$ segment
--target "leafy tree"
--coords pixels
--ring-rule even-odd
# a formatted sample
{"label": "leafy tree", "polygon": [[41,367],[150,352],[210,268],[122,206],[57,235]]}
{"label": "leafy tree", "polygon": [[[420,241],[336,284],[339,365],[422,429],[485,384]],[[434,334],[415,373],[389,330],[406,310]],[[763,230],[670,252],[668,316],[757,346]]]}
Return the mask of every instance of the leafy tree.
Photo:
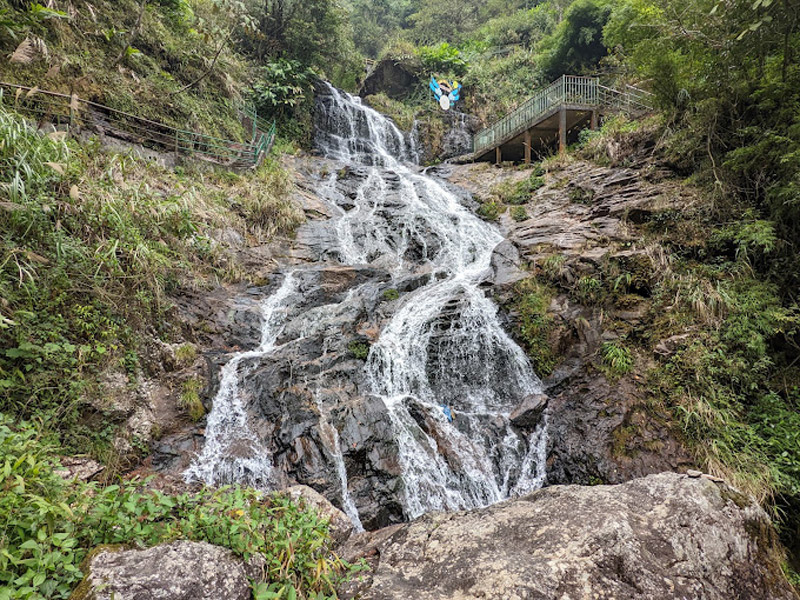
{"label": "leafy tree", "polygon": [[337,0],[248,0],[247,8],[255,24],[253,31],[243,30],[240,41],[241,48],[259,61],[278,57],[298,61],[304,65],[315,68],[331,79],[342,81],[359,68],[360,63],[357,59],[353,42],[349,14]]}
{"label": "leafy tree", "polygon": [[418,43],[433,44],[444,42],[453,43],[461,41],[468,33],[475,30],[480,23],[479,18],[479,11],[480,3],[476,0],[430,0],[421,5],[418,11],[409,17],[409,21],[413,26],[409,33],[413,40]]}
{"label": "leafy tree", "polygon": [[577,0],[566,12],[563,20],[552,35],[542,42],[543,58],[540,67],[546,79],[551,80],[565,74],[580,74],[595,68],[600,60],[608,53],[603,40],[603,29],[611,12],[610,8],[593,0]]}
{"label": "leafy tree", "polygon": [[355,0],[351,14],[355,47],[366,56],[376,58],[389,40],[397,37],[406,26],[408,17],[415,10],[411,0]]}
{"label": "leafy tree", "polygon": [[796,250],[800,242],[800,118],[800,67],[795,59],[800,45],[800,8],[797,3],[771,0],[694,0],[678,5],[667,0],[627,0],[617,5],[605,31],[606,42],[615,48],[637,75],[650,81],[662,105],[671,110],[674,121],[680,125],[671,147],[675,164],[687,170],[703,168],[720,191],[747,201],[769,219],[777,223],[779,237],[788,242],[776,273],[793,284],[783,286],[788,292],[800,282],[800,270]]}
{"label": "leafy tree", "polygon": [[427,70],[435,72],[451,74],[457,76],[461,76],[467,71],[467,64],[458,49],[444,42],[437,46],[424,46],[418,49],[418,53],[423,65]]}

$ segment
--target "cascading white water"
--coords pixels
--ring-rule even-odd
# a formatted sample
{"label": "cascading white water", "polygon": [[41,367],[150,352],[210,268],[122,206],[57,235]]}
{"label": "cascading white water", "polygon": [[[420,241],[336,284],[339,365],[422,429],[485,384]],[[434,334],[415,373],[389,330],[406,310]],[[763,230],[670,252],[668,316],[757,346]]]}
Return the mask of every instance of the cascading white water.
{"label": "cascading white water", "polygon": [[[354,197],[355,206],[336,222],[342,261],[351,264],[389,258],[395,265],[395,276],[400,279],[411,268],[409,254],[432,270],[431,283],[406,296],[403,305],[382,330],[379,339],[371,348],[366,367],[370,391],[383,399],[396,436],[403,473],[406,516],[413,518],[429,510],[466,508],[485,505],[543,484],[547,425],[543,422],[528,440],[510,428],[507,418],[521,397],[540,391],[542,387],[523,351],[502,330],[492,303],[478,287],[487,274],[493,250],[503,237],[461,205],[456,196],[436,180],[417,174],[401,162],[412,154],[398,144],[402,136],[393,123],[351,97],[332,88],[323,113],[325,133],[316,140],[323,153],[349,164],[373,164]],[[397,186],[402,202],[386,207],[390,182]],[[443,406],[451,407],[457,415],[452,423],[445,417]],[[496,445],[496,429],[502,429],[503,444]],[[370,148],[369,160],[365,162],[363,148]],[[354,141],[348,137],[357,131],[361,139]]]}
{"label": "cascading white water", "polygon": [[[523,351],[502,331],[495,306],[478,287],[489,273],[492,251],[503,238],[493,227],[474,216],[442,182],[420,174],[406,164],[416,157],[402,132],[389,120],[351,96],[329,87],[318,105],[316,145],[327,157],[365,171],[348,209],[340,209],[334,224],[339,262],[348,265],[381,264],[398,283],[411,276],[427,277],[427,283],[402,295],[395,310],[370,349],[364,369],[365,393],[378,397],[386,408],[385,419],[390,426],[404,485],[397,495],[406,518],[414,518],[427,511],[484,506],[543,484],[546,441],[546,419],[527,437],[509,425],[509,414],[524,396],[540,391],[541,385]],[[213,484],[236,482],[268,489],[274,482],[272,456],[243,400],[239,384],[261,359],[281,353],[284,347],[276,343],[302,294],[298,281],[306,267],[287,274],[279,288],[262,303],[263,322],[261,344],[254,350],[236,353],[222,369],[220,387],[208,419],[204,449],[185,473],[187,479]],[[338,432],[316,389],[311,391],[319,417],[317,426],[330,470],[335,471],[340,504],[359,527],[358,505],[349,494],[347,472]],[[335,306],[326,305],[304,312],[304,321],[292,331],[302,339],[327,331],[327,319],[334,323]],[[335,204],[344,197],[336,190],[337,176],[332,174],[320,186],[320,196]],[[339,304],[344,315],[358,290],[354,287]],[[456,414],[450,423],[442,409],[447,406]]]}
{"label": "cascading white water", "polygon": [[273,350],[284,321],[285,301],[295,290],[296,282],[290,272],[284,279],[279,289],[261,303],[262,327],[260,345],[254,350],[235,353],[221,370],[219,388],[206,424],[206,437],[203,449],[184,475],[190,481],[202,481],[210,485],[229,483],[239,483],[258,488],[266,488],[274,483],[271,455],[254,432],[239,389],[242,366],[253,365],[253,360],[265,356]]}

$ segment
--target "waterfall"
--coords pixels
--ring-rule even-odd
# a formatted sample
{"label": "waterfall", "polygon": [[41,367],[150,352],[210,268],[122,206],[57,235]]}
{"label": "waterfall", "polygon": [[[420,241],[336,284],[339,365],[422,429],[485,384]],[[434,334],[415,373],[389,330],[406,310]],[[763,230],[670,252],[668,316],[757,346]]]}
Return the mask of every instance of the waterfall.
{"label": "waterfall", "polygon": [[[504,239],[494,227],[473,215],[444,183],[417,172],[413,164],[417,155],[412,141],[389,120],[355,98],[329,86],[317,99],[315,145],[327,158],[359,171],[357,186],[346,195],[337,190],[337,174],[327,176],[319,187],[319,195],[337,207],[339,215],[330,224],[335,247],[325,249],[342,266],[377,265],[388,271],[393,283],[421,277],[425,282],[402,294],[372,343],[364,364],[360,392],[380,401],[386,412],[380,418],[391,433],[403,482],[395,492],[406,519],[434,510],[453,510],[484,506],[543,485],[546,447],[546,416],[533,432],[526,434],[511,426],[508,416],[524,397],[541,391],[541,384],[525,354],[501,328],[496,307],[480,288],[489,274],[493,249]],[[284,351],[277,343],[298,295],[297,281],[312,267],[298,267],[263,304],[263,336],[258,349],[235,354],[222,370],[220,388],[209,417],[204,448],[185,476],[211,484],[236,481],[268,488],[274,480],[272,458],[263,437],[253,433],[259,427],[242,403],[239,382],[260,359]],[[358,527],[359,505],[349,492],[347,468],[334,415],[314,391],[314,401],[319,417],[317,428],[338,489],[338,501]],[[302,314],[307,323],[297,329],[301,337],[325,330],[361,293],[352,288],[345,299]]]}
{"label": "waterfall", "polygon": [[262,321],[262,332],[259,346],[254,350],[235,353],[221,370],[219,388],[206,424],[206,441],[201,453],[184,474],[189,481],[203,481],[210,485],[228,483],[241,483],[252,487],[263,488],[274,484],[270,454],[253,430],[250,416],[245,408],[239,386],[242,373],[253,361],[270,353],[275,347],[275,343],[283,325],[285,301],[295,290],[296,282],[290,273],[275,293],[264,300],[261,305]]}

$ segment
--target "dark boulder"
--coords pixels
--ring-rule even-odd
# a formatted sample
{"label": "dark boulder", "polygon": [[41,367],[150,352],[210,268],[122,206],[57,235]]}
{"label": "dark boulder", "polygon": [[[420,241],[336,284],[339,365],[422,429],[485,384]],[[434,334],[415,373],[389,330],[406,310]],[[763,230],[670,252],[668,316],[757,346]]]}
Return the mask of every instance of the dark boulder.
{"label": "dark boulder", "polygon": [[509,418],[512,424],[517,427],[528,430],[535,428],[539,422],[542,414],[548,405],[549,399],[545,394],[533,394],[524,398],[520,404],[512,411]]}

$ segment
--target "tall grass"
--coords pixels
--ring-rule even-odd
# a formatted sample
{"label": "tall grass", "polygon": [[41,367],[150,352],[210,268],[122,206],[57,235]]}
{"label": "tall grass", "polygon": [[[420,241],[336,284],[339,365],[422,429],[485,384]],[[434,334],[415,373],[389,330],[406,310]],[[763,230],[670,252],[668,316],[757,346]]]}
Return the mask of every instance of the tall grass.
{"label": "tall grass", "polygon": [[114,424],[102,419],[100,428],[85,419],[88,409],[84,399],[100,371],[110,368],[126,371],[135,378],[137,349],[146,334],[170,339],[176,328],[170,312],[172,293],[181,286],[203,286],[238,276],[233,258],[217,238],[220,230],[233,229],[249,244],[264,244],[276,235],[287,235],[304,217],[293,201],[294,184],[288,172],[273,158],[258,171],[241,175],[186,167],[172,172],[137,157],[106,153],[95,145],[81,146],[61,135],[43,135],[17,115],[0,107],[0,229],[0,341],[5,351],[0,354],[0,410],[26,418],[41,418],[47,426],[59,432],[67,446],[104,456]]}

